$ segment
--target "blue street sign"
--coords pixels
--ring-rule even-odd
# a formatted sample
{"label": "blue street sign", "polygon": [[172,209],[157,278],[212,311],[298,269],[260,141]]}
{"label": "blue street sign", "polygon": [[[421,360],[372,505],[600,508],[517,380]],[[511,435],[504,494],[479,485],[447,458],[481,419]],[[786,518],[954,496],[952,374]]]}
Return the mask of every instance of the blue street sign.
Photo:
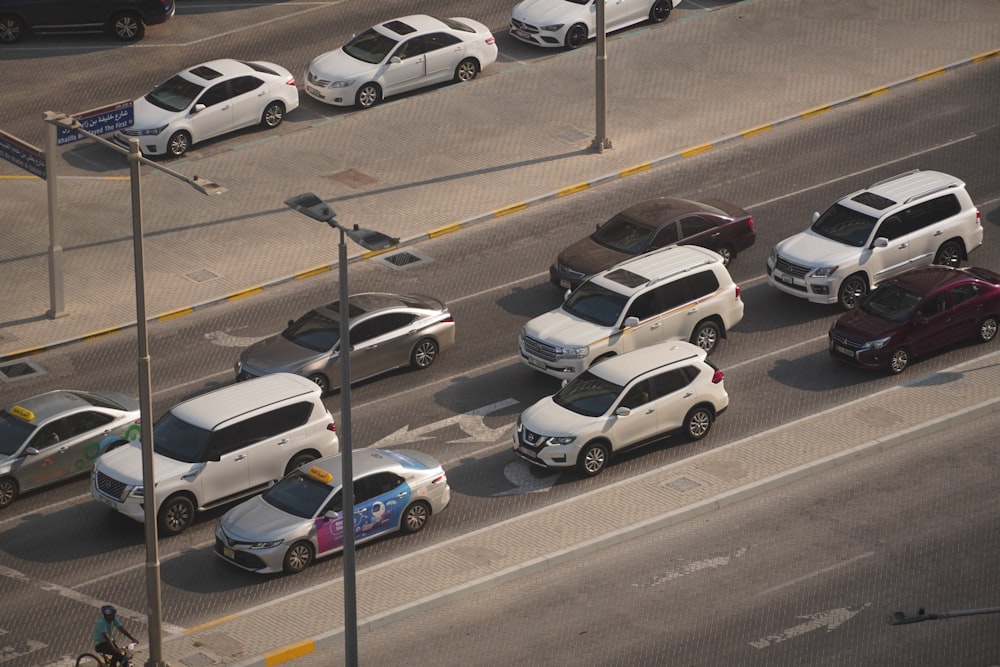
{"label": "blue street sign", "polygon": [[[120,130],[132,126],[134,122],[133,101],[127,100],[113,105],[80,113],[73,116],[81,125],[84,129],[93,134],[100,135]],[[57,145],[64,145],[84,139],[86,136],[68,128],[57,127]]]}
{"label": "blue street sign", "polygon": [[20,140],[10,134],[0,131],[0,157],[43,179],[46,179],[46,162],[44,153],[36,147]]}

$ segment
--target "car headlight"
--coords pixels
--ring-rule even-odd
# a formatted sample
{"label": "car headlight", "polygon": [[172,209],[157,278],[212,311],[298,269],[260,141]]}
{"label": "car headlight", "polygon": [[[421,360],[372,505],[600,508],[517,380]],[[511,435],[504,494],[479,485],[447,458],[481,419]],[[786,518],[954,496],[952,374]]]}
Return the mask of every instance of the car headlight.
{"label": "car headlight", "polygon": [[565,24],[563,22],[558,24],[553,24],[545,26],[541,26],[540,30],[544,31],[555,32],[560,30]]}
{"label": "car headlight", "polygon": [[144,486],[136,486],[131,489],[129,496],[141,499],[144,497]]}
{"label": "car headlight", "polygon": [[249,545],[249,549],[254,550],[269,549],[278,546],[283,543],[284,539],[276,539],[278,540],[256,542]]}
{"label": "car headlight", "polygon": [[557,348],[557,352],[564,358],[569,359],[584,359],[588,357],[590,352],[589,346],[583,346],[579,347],[569,347]]}
{"label": "car headlight", "polygon": [[546,446],[568,445],[572,443],[576,440],[576,436],[554,436],[547,438],[545,442]]}
{"label": "car headlight", "polygon": [[891,338],[890,335],[885,337],[868,342],[865,347],[869,349],[878,350],[883,348],[890,342]]}
{"label": "car headlight", "polygon": [[353,86],[356,80],[342,80],[340,81],[335,81],[330,84],[329,88],[343,88]]}
{"label": "car headlight", "polygon": [[122,134],[129,136],[153,136],[158,135],[164,131],[168,126],[164,125],[156,128],[142,129],[128,129],[122,130]]}
{"label": "car headlight", "polygon": [[822,266],[824,267],[819,267],[813,270],[812,277],[824,278],[829,277],[835,273],[840,266]]}

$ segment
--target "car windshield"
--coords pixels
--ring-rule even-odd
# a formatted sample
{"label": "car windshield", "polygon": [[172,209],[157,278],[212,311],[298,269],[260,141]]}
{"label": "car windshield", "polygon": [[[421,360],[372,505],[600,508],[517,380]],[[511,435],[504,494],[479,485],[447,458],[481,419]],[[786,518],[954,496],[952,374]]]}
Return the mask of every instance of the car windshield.
{"label": "car windshield", "polygon": [[284,330],[281,335],[291,342],[316,352],[326,352],[332,350],[339,341],[339,322],[314,310],[308,313]]}
{"label": "car windshield", "polygon": [[381,63],[396,46],[398,41],[382,34],[370,27],[369,29],[351,39],[343,48],[344,52],[353,57],[366,63],[373,64]]}
{"label": "car windshield", "polygon": [[872,292],[860,305],[861,309],[868,313],[884,319],[896,322],[902,322],[908,320],[921,301],[921,296],[894,284],[884,284]]}
{"label": "car windshield", "polygon": [[6,411],[0,411],[0,456],[9,456],[15,453],[28,438],[34,430],[34,426],[17,417],[12,415]]}
{"label": "car windshield", "polygon": [[834,204],[821,215],[812,226],[812,230],[818,234],[835,241],[856,247],[863,247],[867,242],[877,221],[877,219],[838,204]]}
{"label": "car windshield", "polygon": [[602,326],[613,326],[617,323],[620,316],[627,303],[627,297],[590,282],[585,282],[569,296],[562,306],[563,310],[573,315]]}
{"label": "car windshield", "polygon": [[615,216],[599,227],[591,237],[593,241],[604,247],[623,253],[634,255],[640,254],[647,247],[650,238],[654,232],[653,228],[639,223],[620,214]]}
{"label": "car windshield", "polygon": [[306,519],[310,519],[316,516],[329,496],[332,488],[327,484],[311,477],[302,470],[298,470],[281,479],[261,496],[264,501],[282,511]]}
{"label": "car windshield", "polygon": [[567,383],[558,393],[553,396],[553,401],[558,405],[566,409],[581,415],[593,417],[601,416],[607,412],[622,392],[623,387],[598,377],[588,370]]}
{"label": "car windshield", "polygon": [[205,461],[205,453],[212,434],[211,432],[191,424],[175,416],[172,412],[167,412],[154,426],[154,448],[156,453],[181,462],[194,463]]}
{"label": "car windshield", "polygon": [[75,391],[70,392],[70,393],[96,407],[101,407],[116,410],[127,410],[122,405],[106,397],[89,392]]}
{"label": "car windshield", "polygon": [[157,86],[145,96],[146,101],[156,106],[169,111],[178,112],[186,110],[204,89],[201,85],[188,80],[178,74]]}

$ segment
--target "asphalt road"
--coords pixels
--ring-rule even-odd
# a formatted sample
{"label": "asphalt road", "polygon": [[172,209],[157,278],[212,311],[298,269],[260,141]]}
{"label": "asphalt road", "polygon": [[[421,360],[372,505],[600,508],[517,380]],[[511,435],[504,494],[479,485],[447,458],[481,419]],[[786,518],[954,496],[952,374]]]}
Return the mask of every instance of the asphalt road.
{"label": "asphalt road", "polygon": [[[915,167],[940,169],[963,176],[982,211],[987,243],[972,257],[975,264],[1000,267],[1000,247],[996,232],[1000,194],[995,163],[1000,137],[989,100],[998,99],[1000,65],[988,62],[859,108],[838,109],[806,126],[782,127],[755,140],[662,168],[415,247],[427,260],[399,271],[373,260],[352,267],[352,290],[426,291],[450,302],[458,321],[459,344],[425,373],[399,372],[355,388],[355,445],[398,444],[386,439],[401,429],[421,429],[407,439],[445,462],[457,498],[421,535],[383,540],[359,550],[359,567],[366,567],[420,547],[666,463],[885,388],[900,380],[835,365],[825,355],[825,333],[837,311],[783,297],[763,284],[763,260],[774,242],[806,226],[811,212],[866,184]],[[571,476],[538,474],[515,460],[508,450],[509,426],[522,408],[556,388],[555,382],[520,367],[515,360],[515,335],[524,321],[558,304],[559,294],[547,284],[547,268],[557,251],[621,208],[660,194],[731,199],[749,208],[755,216],[758,244],[736,259],[732,269],[747,302],[746,319],[712,357],[724,370],[733,405],[707,440],[697,445],[667,443],[625,458],[594,480],[579,481]],[[39,641],[48,647],[29,656],[6,653],[5,667],[25,667],[56,659],[85,644],[95,599],[111,599],[124,608],[142,611],[145,594],[141,528],[91,503],[83,480],[23,498],[0,517],[0,594],[6,602],[0,612],[1,644],[20,647]],[[324,278],[271,290],[257,297],[153,326],[151,332],[156,413],[182,398],[232,380],[231,365],[243,343],[278,330],[287,319],[332,297],[336,285]],[[296,577],[265,578],[235,571],[215,559],[209,547],[218,512],[207,514],[191,531],[161,543],[165,618],[172,627],[187,627],[291,593],[339,574],[340,560],[332,558]],[[0,403],[55,387],[109,388],[135,393],[135,347],[127,335],[47,352],[34,359],[46,374],[17,384],[0,386]],[[914,378],[977,356],[981,349],[966,345],[916,364],[906,372]],[[495,408],[484,419],[467,414],[486,405]],[[337,395],[327,400],[336,414]]]}

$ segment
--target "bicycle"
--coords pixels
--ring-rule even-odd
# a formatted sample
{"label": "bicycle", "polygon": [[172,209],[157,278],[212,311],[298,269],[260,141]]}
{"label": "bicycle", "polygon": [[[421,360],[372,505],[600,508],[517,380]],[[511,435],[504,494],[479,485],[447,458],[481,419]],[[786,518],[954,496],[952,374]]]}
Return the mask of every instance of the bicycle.
{"label": "bicycle", "polygon": [[[76,667],[83,667],[91,664],[100,667],[106,667],[111,664],[112,655],[105,653],[93,653],[87,652],[78,656],[76,663]],[[123,646],[125,654],[121,659],[120,663],[121,667],[130,667],[134,649],[139,645],[135,642],[131,642]]]}

